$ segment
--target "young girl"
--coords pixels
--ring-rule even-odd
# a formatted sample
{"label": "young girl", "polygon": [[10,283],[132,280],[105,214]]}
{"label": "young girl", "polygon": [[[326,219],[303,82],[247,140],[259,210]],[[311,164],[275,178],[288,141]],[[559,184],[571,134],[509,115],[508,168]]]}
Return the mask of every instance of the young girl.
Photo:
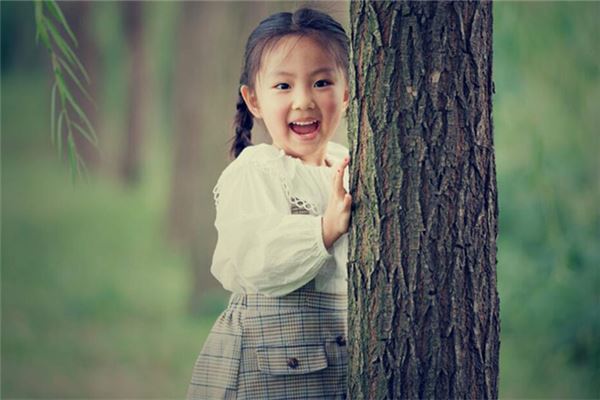
{"label": "young girl", "polygon": [[[292,13],[277,13],[262,21],[249,37],[246,47],[236,118],[236,133],[231,151],[236,158],[222,173],[214,189],[218,238],[210,272],[232,293],[228,306],[215,323],[196,361],[187,395],[188,399],[338,399],[346,396],[347,335],[347,233],[351,203],[345,171],[349,161],[348,149],[330,141],[348,104],[348,39],[342,26],[325,13],[305,8]],[[252,145],[250,138],[254,118],[263,122],[272,139],[272,144]]]}

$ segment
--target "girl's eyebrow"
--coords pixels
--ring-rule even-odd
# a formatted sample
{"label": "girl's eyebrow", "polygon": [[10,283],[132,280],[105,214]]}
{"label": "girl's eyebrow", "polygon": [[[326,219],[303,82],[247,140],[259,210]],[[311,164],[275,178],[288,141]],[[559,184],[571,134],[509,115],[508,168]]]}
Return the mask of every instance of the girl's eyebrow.
{"label": "girl's eyebrow", "polygon": [[[336,69],[329,67],[323,67],[315,70],[309,75],[312,76],[316,75],[320,73],[334,73]],[[269,75],[272,76],[290,76],[294,77],[296,75],[295,74],[285,71],[280,70],[276,70]]]}

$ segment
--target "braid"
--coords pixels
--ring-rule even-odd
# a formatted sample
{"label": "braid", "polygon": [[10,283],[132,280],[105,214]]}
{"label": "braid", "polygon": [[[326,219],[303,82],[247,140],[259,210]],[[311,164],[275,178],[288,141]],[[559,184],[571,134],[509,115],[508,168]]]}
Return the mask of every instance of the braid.
{"label": "braid", "polygon": [[251,132],[253,125],[253,118],[244,101],[242,95],[238,92],[239,97],[236,106],[237,111],[234,119],[235,135],[230,151],[233,157],[237,158],[244,148],[252,145],[251,138]]}

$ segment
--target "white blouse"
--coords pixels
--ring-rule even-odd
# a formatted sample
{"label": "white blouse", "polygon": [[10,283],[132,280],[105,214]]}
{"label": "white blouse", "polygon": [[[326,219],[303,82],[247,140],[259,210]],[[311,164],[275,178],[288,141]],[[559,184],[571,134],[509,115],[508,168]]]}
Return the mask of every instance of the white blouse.
{"label": "white blouse", "polygon": [[[272,297],[285,295],[303,286],[314,278],[316,290],[331,293],[347,293],[347,233],[343,234],[328,251],[323,244],[321,217],[325,211],[331,190],[335,168],[348,153],[348,148],[333,142],[327,142],[326,159],[332,167],[306,165],[299,159],[288,155],[282,150],[270,144],[260,144],[246,147],[240,155],[225,168],[213,190],[216,208],[215,227],[219,233],[210,271],[226,290],[236,293],[259,293]],[[344,186],[348,191],[348,170],[344,175]]]}

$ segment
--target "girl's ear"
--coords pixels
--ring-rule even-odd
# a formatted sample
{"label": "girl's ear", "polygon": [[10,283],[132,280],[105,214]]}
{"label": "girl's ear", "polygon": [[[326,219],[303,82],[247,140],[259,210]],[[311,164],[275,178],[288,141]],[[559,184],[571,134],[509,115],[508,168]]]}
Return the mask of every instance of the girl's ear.
{"label": "girl's ear", "polygon": [[252,113],[255,118],[260,119],[261,115],[260,110],[256,96],[254,92],[250,87],[246,85],[241,85],[240,92],[248,109]]}
{"label": "girl's ear", "polygon": [[346,84],[345,90],[344,88],[343,105],[343,110],[346,112],[349,104],[349,88]]}

